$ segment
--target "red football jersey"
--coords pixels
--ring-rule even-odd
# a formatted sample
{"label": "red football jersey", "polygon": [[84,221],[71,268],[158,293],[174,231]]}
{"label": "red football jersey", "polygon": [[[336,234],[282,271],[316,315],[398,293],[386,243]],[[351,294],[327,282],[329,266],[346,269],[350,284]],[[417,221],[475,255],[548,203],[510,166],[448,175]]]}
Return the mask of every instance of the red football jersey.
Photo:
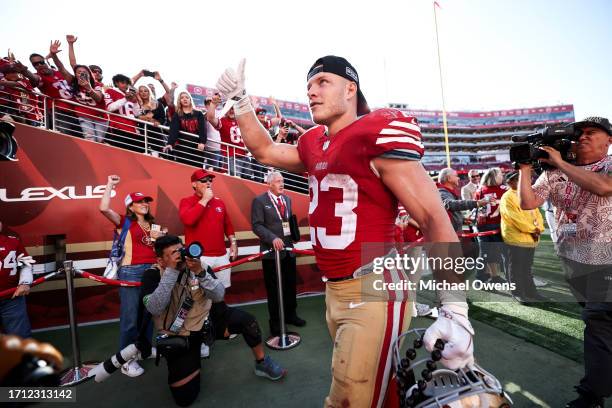
{"label": "red football jersey", "polygon": [[[83,90],[79,90],[79,92],[74,95],[76,101],[85,106],[76,106],[75,111],[77,114],[77,116],[92,120],[102,121],[108,119],[108,115],[91,109],[86,106],[88,106],[103,110],[106,110],[106,106],[104,98],[99,102],[97,102],[92,98]],[[100,87],[96,86],[95,90],[101,92],[104,97],[104,89]]]}
{"label": "red football jersey", "polygon": [[28,255],[21,241],[17,237],[0,233],[0,291],[16,287],[19,282],[19,277],[17,261],[17,256],[21,254]]}
{"label": "red football jersey", "polygon": [[310,199],[309,216],[311,239],[318,266],[326,277],[333,278],[349,276],[362,265],[369,262],[376,256],[380,256],[385,249],[383,245],[375,245],[379,250],[370,247],[367,254],[362,253],[362,245],[369,243],[394,243],[394,233],[398,202],[395,197],[374,172],[370,166],[371,160],[382,155],[419,161],[423,154],[420,130],[416,118],[407,116],[395,109],[380,109],[362,117],[340,131],[331,139],[326,135],[325,126],[318,126],[310,129],[299,138],[298,143],[299,155],[309,174]]}
{"label": "red football jersey", "polygon": [[[22,89],[4,86],[0,95],[1,99],[13,101],[9,104],[13,109],[8,113],[24,117],[33,121],[40,121],[44,118],[41,109],[42,103],[37,95],[33,92],[33,88],[30,82],[26,77],[16,81]],[[2,82],[0,82],[0,87],[2,87]]]}
{"label": "red football jersey", "polygon": [[[52,75],[41,75],[41,81],[38,87],[42,93],[54,99],[58,99],[73,100],[74,98],[71,88],[59,71],[53,70]],[[73,110],[73,105],[67,104],[60,101],[54,101],[56,108],[61,108],[71,110]]]}
{"label": "red football jersey", "polygon": [[[245,148],[243,141],[241,136],[240,129],[235,119],[231,119],[225,115],[224,117],[220,118],[218,128],[222,142],[240,147]],[[221,148],[223,155],[227,155],[227,146],[222,145]],[[245,150],[237,149],[235,153],[237,155],[244,155]]]}
{"label": "red football jersey", "polygon": [[[491,224],[501,224],[501,217],[498,203],[490,203],[483,207],[479,210],[477,223],[478,225]],[[484,198],[492,197],[499,202],[504,193],[507,191],[507,187],[503,185],[499,186],[483,186],[478,189],[475,194],[475,200],[486,199]]]}
{"label": "red football jersey", "polygon": [[[132,221],[124,243],[124,249],[125,253],[121,265],[130,265],[153,264],[157,262],[154,250],[154,243],[150,238],[150,232],[143,229],[137,221]],[[121,229],[125,221],[125,216],[121,216],[120,223],[116,233],[121,234]]]}
{"label": "red football jersey", "polygon": [[[126,101],[119,109],[114,111],[115,115],[109,115],[110,119],[109,127],[121,130],[131,133],[136,133],[135,122],[131,120],[117,115],[121,115],[131,117],[135,117],[136,103]],[[125,98],[125,94],[117,89],[109,88],[104,91],[105,109],[109,110],[109,105],[117,101]]]}

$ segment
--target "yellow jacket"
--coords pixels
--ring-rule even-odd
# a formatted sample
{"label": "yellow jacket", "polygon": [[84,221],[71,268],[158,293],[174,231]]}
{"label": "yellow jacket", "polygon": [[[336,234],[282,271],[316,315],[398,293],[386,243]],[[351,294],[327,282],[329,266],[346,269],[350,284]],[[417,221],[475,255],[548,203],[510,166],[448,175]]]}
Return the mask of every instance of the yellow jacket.
{"label": "yellow jacket", "polygon": [[501,232],[504,242],[508,244],[521,246],[536,247],[540,238],[535,238],[530,234],[544,231],[543,219],[539,209],[527,210],[520,209],[519,199],[517,191],[510,189],[502,197],[499,204],[501,217]]}

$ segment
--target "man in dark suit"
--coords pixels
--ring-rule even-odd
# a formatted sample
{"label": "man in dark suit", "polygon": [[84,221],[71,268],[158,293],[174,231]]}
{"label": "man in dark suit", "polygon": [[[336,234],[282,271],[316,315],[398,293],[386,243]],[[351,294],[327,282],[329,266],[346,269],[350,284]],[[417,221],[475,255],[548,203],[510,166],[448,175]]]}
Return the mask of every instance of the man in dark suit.
{"label": "man in dark suit", "polygon": [[[283,176],[275,170],[268,175],[267,180],[269,187],[269,191],[256,197],[252,203],[251,217],[253,231],[261,239],[260,248],[262,252],[271,248],[281,251],[280,256],[285,323],[301,327],[307,322],[297,316],[296,285],[296,258],[294,253],[281,250],[293,247],[289,224],[289,219],[292,212],[291,201],[289,197],[283,194],[284,190],[284,183]],[[270,320],[270,330],[272,335],[278,335],[280,331],[280,319],[278,307],[278,285],[276,273],[274,252],[263,256],[262,264],[267,295]]]}

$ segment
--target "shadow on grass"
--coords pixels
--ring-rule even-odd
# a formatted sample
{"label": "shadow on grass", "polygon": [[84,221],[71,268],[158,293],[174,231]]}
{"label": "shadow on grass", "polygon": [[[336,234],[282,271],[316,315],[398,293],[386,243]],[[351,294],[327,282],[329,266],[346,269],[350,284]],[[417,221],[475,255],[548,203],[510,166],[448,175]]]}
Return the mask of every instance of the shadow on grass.
{"label": "shadow on grass", "polygon": [[[470,316],[480,321],[513,335],[526,341],[547,349],[582,364],[583,363],[582,346],[582,341],[566,334],[544,327],[536,322],[532,322],[503,313],[497,312],[475,304],[472,304],[470,308]],[[550,309],[542,308],[545,310],[557,313],[552,305]]]}

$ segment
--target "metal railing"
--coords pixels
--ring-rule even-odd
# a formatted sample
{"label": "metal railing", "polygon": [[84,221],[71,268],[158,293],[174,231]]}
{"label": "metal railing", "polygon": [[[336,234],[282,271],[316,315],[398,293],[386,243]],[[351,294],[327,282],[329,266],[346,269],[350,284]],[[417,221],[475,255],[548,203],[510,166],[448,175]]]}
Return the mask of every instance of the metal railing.
{"label": "metal railing", "polygon": [[[42,127],[65,134],[164,159],[174,161],[195,167],[208,169],[257,182],[265,182],[266,177],[274,168],[259,163],[245,148],[222,142],[209,141],[204,150],[198,149],[198,136],[191,133],[180,131],[177,145],[169,153],[162,152],[169,138],[169,127],[84,105],[68,100],[50,98],[40,93],[23,91],[15,92],[0,89],[0,118],[4,115],[9,115],[15,121],[33,126]],[[302,175],[281,171],[286,189],[308,194],[308,179]]]}

